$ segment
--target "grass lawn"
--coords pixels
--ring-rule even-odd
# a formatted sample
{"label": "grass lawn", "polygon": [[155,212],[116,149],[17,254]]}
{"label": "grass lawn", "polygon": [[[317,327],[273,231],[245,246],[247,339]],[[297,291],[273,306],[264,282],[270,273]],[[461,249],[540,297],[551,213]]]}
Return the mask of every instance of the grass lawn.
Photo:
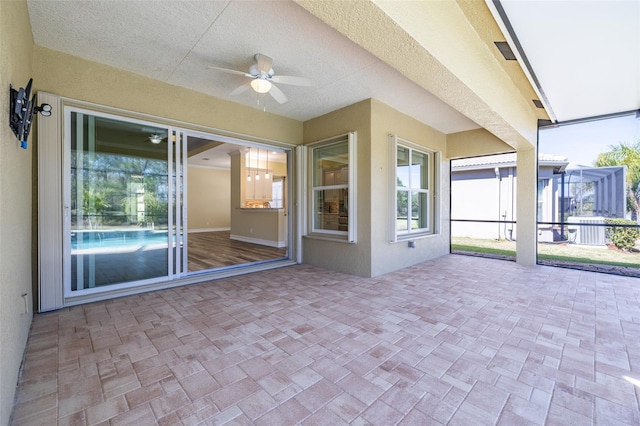
{"label": "grass lawn", "polygon": [[[606,247],[599,247],[570,244],[550,244],[540,243],[538,246],[538,255],[539,259],[563,262],[567,262],[584,263],[625,267],[640,269],[640,253],[634,252],[628,253],[610,249]],[[511,241],[505,240],[473,239],[471,238],[452,237],[452,250],[467,251],[508,256],[515,256],[515,251],[516,243]]]}

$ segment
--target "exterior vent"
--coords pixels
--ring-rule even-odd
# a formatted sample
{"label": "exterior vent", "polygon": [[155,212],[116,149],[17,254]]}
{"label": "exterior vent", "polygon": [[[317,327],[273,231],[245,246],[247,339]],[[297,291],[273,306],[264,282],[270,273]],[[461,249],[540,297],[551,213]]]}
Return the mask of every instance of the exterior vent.
{"label": "exterior vent", "polygon": [[505,59],[506,60],[517,60],[517,59],[511,48],[507,42],[505,41],[501,41],[499,42],[494,42],[494,43],[498,49]]}
{"label": "exterior vent", "polygon": [[570,217],[567,219],[569,235],[569,241],[579,245],[605,246],[605,241],[605,217]]}
{"label": "exterior vent", "polygon": [[541,101],[537,99],[532,99],[534,106],[538,108],[543,109],[544,107]]}

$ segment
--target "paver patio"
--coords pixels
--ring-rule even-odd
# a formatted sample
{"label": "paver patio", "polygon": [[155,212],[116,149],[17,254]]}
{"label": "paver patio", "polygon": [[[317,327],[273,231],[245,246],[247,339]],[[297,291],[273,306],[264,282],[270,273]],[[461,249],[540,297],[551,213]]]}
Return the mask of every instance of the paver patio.
{"label": "paver patio", "polygon": [[13,415],[13,424],[156,424],[337,425],[448,424],[452,425],[639,424],[638,394],[640,387],[640,279],[541,266],[524,267],[512,262],[450,255],[380,277],[367,279],[302,265],[69,308],[34,316]]}

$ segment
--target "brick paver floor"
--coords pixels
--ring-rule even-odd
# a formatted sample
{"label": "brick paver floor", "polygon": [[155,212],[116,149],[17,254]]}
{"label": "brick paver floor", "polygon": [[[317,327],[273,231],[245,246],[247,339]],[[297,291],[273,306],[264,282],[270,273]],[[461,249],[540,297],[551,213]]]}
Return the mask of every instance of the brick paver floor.
{"label": "brick paver floor", "polygon": [[13,415],[15,425],[76,424],[146,424],[335,425],[410,425],[541,425],[640,424],[638,397],[640,386],[640,283],[639,279],[542,266],[526,267],[503,261],[451,255],[380,277],[367,279],[302,265],[74,307],[34,316]]}

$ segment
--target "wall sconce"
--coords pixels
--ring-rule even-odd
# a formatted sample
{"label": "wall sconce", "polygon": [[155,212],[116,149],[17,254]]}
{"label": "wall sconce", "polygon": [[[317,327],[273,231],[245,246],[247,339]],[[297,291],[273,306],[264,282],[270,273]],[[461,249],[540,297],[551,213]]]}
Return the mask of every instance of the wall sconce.
{"label": "wall sconce", "polygon": [[50,104],[44,103],[39,106],[34,107],[34,113],[40,113],[40,115],[44,117],[48,117],[51,116],[52,112],[52,108]]}

